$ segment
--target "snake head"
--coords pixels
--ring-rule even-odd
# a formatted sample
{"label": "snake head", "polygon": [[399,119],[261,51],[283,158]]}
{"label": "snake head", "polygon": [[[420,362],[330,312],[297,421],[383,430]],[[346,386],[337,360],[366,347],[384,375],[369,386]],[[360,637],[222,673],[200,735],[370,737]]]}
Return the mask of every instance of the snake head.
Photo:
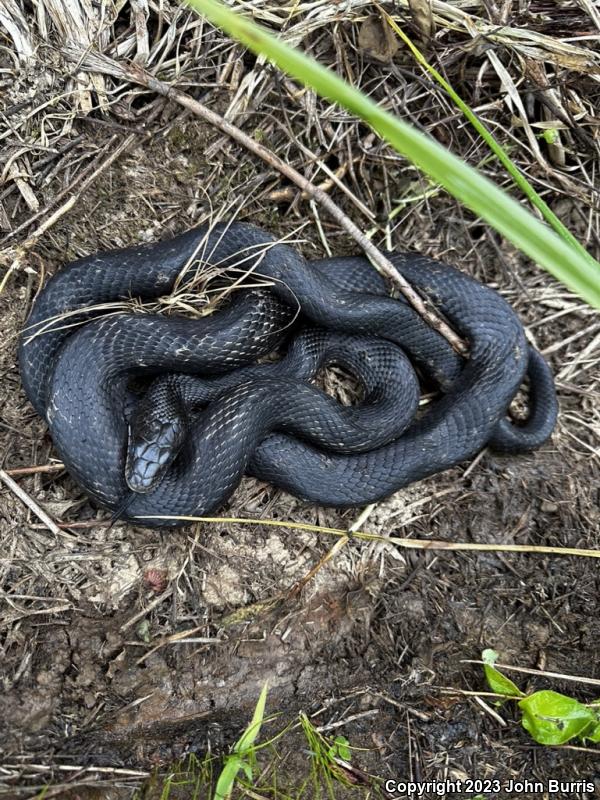
{"label": "snake head", "polygon": [[138,493],[147,493],[156,488],[175,459],[185,441],[188,425],[187,415],[178,397],[168,384],[159,379],[150,388],[130,420],[125,472],[126,482],[131,490]]}

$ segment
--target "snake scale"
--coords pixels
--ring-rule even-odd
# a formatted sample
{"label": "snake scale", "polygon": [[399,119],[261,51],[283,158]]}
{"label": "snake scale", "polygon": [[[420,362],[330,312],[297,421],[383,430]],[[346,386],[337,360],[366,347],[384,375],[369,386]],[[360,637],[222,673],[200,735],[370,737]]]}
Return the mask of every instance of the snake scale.
{"label": "snake scale", "polygon": [[[18,348],[23,387],[36,410],[47,422],[58,454],[75,480],[100,504],[128,519],[152,526],[185,524],[174,517],[209,514],[227,501],[246,472],[312,502],[330,506],[357,506],[383,499],[401,487],[469,459],[487,445],[504,452],[522,452],[536,448],[549,438],[556,420],[557,404],[552,375],[540,354],[527,343],[521,322],[501,295],[447,265],[417,254],[391,254],[391,262],[451,323],[469,343],[470,355],[464,360],[403,300],[390,297],[384,281],[363,257],[342,257],[309,262],[291,247],[251,224],[239,222],[202,226],[156,244],[100,253],[68,264],[48,281],[36,300]],[[241,268],[269,280],[268,288],[246,288],[232,292],[230,303],[200,319],[144,313],[102,314],[97,305],[137,298],[148,301],[172,292],[184,266],[228,270],[238,283]],[[310,382],[321,366],[342,364],[358,377],[365,394],[359,405],[343,407]],[[529,416],[523,424],[512,423],[506,411],[527,376],[529,383]],[[435,386],[436,398],[418,412],[420,385]],[[263,362],[268,353],[288,347],[278,361]],[[145,394],[135,390],[131,378],[143,381]]]}

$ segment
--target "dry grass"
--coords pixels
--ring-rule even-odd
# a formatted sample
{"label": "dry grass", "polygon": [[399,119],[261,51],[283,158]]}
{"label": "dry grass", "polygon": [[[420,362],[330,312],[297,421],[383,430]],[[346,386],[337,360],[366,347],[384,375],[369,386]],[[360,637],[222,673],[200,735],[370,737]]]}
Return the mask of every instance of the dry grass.
{"label": "dry grass", "polygon": [[[561,403],[561,422],[551,444],[534,456],[504,460],[486,452],[476,463],[408,488],[371,511],[361,529],[402,537],[599,548],[600,318],[426,181],[354,119],[283,78],[174,2],[5,1],[0,7],[1,170],[0,215],[4,344],[0,347],[3,469],[40,467],[12,478],[60,526],[53,533],[5,486],[0,493],[0,657],[3,663],[0,729],[0,795],[27,797],[42,783],[97,785],[102,797],[126,797],[153,764],[235,739],[268,673],[277,709],[314,712],[324,726],[376,708],[380,714],[338,729],[369,750],[357,758],[369,770],[389,777],[459,775],[529,777],[534,765],[542,777],[590,777],[591,755],[533,749],[509,716],[504,730],[477,706],[441,694],[435,686],[481,690],[480,672],[460,662],[490,644],[510,663],[598,679],[598,575],[593,563],[520,556],[402,553],[390,543],[350,542],[327,561],[330,544],[305,533],[234,525],[196,526],[174,536],[121,525],[113,528],[58,468],[43,426],[25,401],[15,364],[15,340],[39,283],[63,262],[96,250],[156,239],[224,213],[248,218],[286,239],[293,237],[309,257],[354,251],[347,237],[317,206],[221,134],[164,99],[93,66],[93,59],[135,62],[219,112],[326,190],[377,244],[418,250],[446,259],[500,290],[515,307],[555,370]],[[599,18],[592,3],[433,2],[395,4],[395,17],[425,49],[430,60],[492,130],[546,201],[596,257],[600,256],[598,183]],[[243,3],[246,9],[508,187],[511,183],[448,99],[419,71],[408,52],[384,34],[375,4],[354,0],[348,3]],[[359,515],[308,507],[255,481],[246,480],[226,513],[347,528]],[[68,54],[87,47],[86,68]]]}

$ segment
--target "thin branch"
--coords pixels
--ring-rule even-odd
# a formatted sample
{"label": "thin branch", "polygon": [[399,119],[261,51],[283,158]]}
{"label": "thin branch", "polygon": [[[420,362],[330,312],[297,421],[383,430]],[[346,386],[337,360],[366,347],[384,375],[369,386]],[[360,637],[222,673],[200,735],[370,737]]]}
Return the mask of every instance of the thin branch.
{"label": "thin branch", "polygon": [[65,468],[64,464],[60,463],[53,463],[42,465],[37,465],[26,467],[13,468],[5,470],[5,474],[11,476],[19,476],[43,473],[50,473],[64,470]]}
{"label": "thin branch", "polygon": [[7,474],[4,470],[0,469],[0,480],[12,491],[14,495],[36,515],[53,534],[60,535],[64,535],[56,524],[42,508]]}
{"label": "thin branch", "polygon": [[[573,675],[517,666],[500,663],[494,663],[495,668],[531,675],[546,677],[567,681],[587,684],[593,686],[600,687],[600,679],[596,679],[584,676]],[[462,659],[461,663],[485,665],[484,661],[469,659]]]}
{"label": "thin branch", "polygon": [[136,520],[153,519],[164,519],[195,522],[260,525],[299,530],[320,534],[325,533],[346,539],[350,536],[358,539],[391,543],[408,549],[489,552],[502,552],[526,554],[544,554],[560,556],[568,555],[600,559],[600,550],[539,545],[523,545],[493,544],[470,542],[457,542],[438,540],[425,540],[392,536],[388,537],[352,529],[350,534],[348,530],[288,521],[265,519],[230,517],[209,517],[174,515],[142,515],[134,517]]}
{"label": "thin branch", "polygon": [[163,593],[158,596],[144,608],[137,613],[127,621],[120,626],[119,631],[124,632],[145,616],[173,593],[173,586],[169,586]]}
{"label": "thin branch", "polygon": [[[57,209],[41,223],[25,241],[16,248],[16,255],[0,283],[0,295],[4,289],[11,275],[21,267],[28,253],[36,244],[40,237],[44,234],[60,219],[73,208],[83,194],[102,172],[117,160],[136,140],[136,135],[132,134],[119,143],[115,145],[117,137],[113,137],[105,150],[108,154],[79,184],[78,189]],[[53,203],[41,212],[43,214],[49,211]],[[31,223],[33,218],[26,223]]]}
{"label": "thin branch", "polygon": [[123,64],[98,53],[83,52],[72,47],[62,49],[67,56],[78,61],[78,66],[117,76],[146,88],[180,105],[223,132],[292,181],[304,192],[321,204],[346,232],[354,239],[377,269],[392,281],[424,320],[444,337],[456,351],[464,355],[468,352],[466,345],[447,323],[429,308],[411,285],[384,255],[337,205],[325,191],[310,181],[268,149],[221,116],[187,94],[156,78],[137,64]]}

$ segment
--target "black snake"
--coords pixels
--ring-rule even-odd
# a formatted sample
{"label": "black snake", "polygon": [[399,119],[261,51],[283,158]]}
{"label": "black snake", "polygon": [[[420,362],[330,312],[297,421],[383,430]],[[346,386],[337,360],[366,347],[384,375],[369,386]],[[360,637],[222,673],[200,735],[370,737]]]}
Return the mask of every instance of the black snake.
{"label": "black snake", "polygon": [[[70,263],[49,280],[37,298],[20,342],[19,355],[23,385],[37,412],[47,421],[56,449],[71,474],[96,501],[126,518],[163,517],[142,522],[154,526],[183,524],[169,516],[205,515],[225,503],[246,472],[320,505],[357,506],[384,498],[403,486],[471,458],[486,445],[511,453],[534,449],[548,438],[556,421],[557,405],[552,376],[543,358],[527,343],[521,322],[501,296],[453,268],[417,254],[392,254],[391,259],[400,272],[447,317],[469,344],[470,356],[464,361],[405,301],[389,297],[384,282],[364,258],[346,257],[308,262],[294,249],[248,223],[205,225],[157,244],[101,253]],[[95,306],[132,298],[151,299],[171,293],[184,267],[188,264],[254,271],[272,282],[268,288],[235,290],[229,305],[202,319],[128,312],[104,316]],[[334,363],[347,367],[358,376],[366,395],[358,406],[340,406],[309,382],[321,366]],[[527,375],[529,379],[529,417],[520,426],[508,420],[507,409]],[[406,357],[417,367],[421,380],[436,386],[439,396],[416,415],[419,393],[417,378]],[[287,342],[287,353],[276,363],[254,363]],[[145,379],[145,395],[136,396],[130,380]]]}

